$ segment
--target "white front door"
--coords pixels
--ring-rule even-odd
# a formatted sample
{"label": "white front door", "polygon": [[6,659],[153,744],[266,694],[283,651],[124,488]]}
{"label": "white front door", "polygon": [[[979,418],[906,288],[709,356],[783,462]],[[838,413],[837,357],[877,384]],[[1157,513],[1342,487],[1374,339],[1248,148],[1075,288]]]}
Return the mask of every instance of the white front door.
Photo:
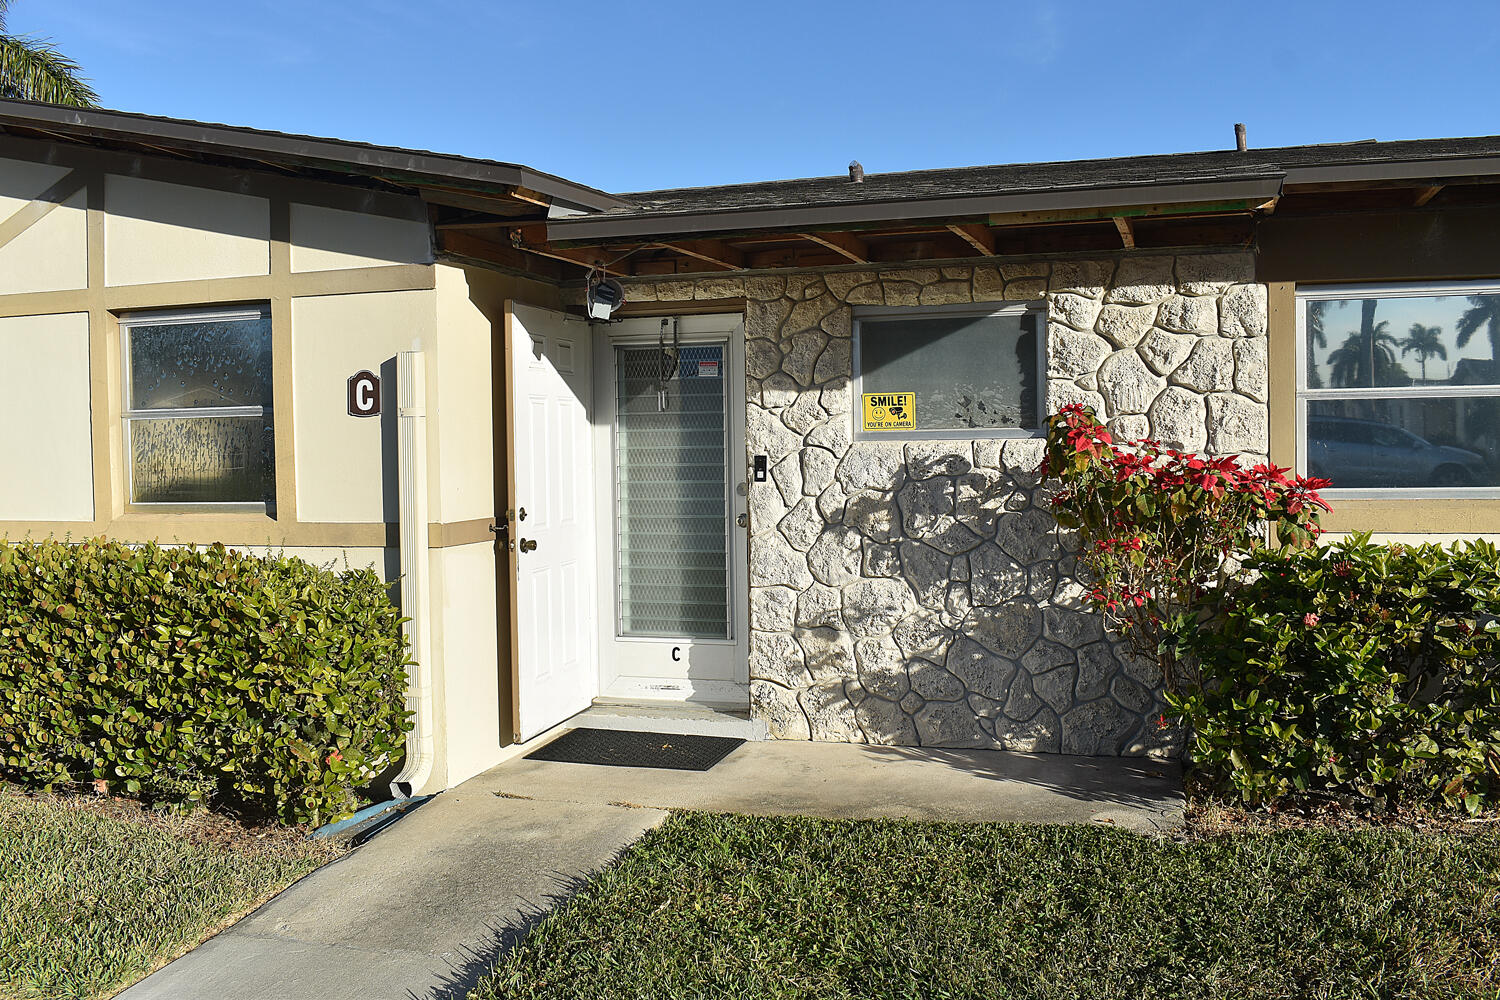
{"label": "white front door", "polygon": [[625,320],[602,329],[595,346],[597,416],[595,427],[599,567],[600,672],[601,694],[613,699],[690,701],[743,709],[748,705],[748,648],[747,533],[739,522],[745,511],[743,324],[740,316],[684,316]]}
{"label": "white front door", "polygon": [[514,518],[509,525],[514,554],[517,619],[517,729],[520,740],[527,740],[588,707],[598,691],[594,509],[594,470],[590,424],[592,409],[592,346],[588,322],[520,304],[513,306],[510,339],[514,420]]}

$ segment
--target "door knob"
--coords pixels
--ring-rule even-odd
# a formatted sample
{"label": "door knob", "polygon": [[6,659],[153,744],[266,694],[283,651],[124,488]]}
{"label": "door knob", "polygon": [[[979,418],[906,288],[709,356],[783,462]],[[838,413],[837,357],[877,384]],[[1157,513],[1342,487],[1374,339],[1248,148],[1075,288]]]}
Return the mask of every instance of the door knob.
{"label": "door knob", "polygon": [[519,543],[520,552],[527,552],[534,551],[537,547],[537,540],[529,540],[522,538]]}
{"label": "door knob", "polygon": [[748,513],[741,513],[737,516],[736,521],[737,525],[742,528],[748,527],[749,522]]}

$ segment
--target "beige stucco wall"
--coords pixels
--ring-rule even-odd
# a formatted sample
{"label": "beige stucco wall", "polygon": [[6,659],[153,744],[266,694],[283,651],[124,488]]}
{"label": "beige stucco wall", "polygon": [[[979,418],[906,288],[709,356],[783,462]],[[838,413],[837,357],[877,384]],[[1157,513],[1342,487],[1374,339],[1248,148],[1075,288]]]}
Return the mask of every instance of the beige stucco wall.
{"label": "beige stucco wall", "polygon": [[393,580],[398,576],[399,564],[397,550],[393,548],[326,546],[287,546],[238,544],[231,547],[255,556],[285,556],[297,558],[317,566],[337,572],[347,569],[371,569],[384,579]]}
{"label": "beige stucco wall", "polygon": [[105,278],[109,285],[142,284],[269,274],[270,204],[269,199],[221,190],[109,174],[105,180]]}
{"label": "beige stucco wall", "polygon": [[429,372],[440,417],[436,438],[435,464],[442,471],[432,518],[452,523],[494,515],[494,449],[491,321],[471,299],[465,271],[458,267],[437,267],[436,303],[439,350]]}
{"label": "beige stucco wall", "polygon": [[293,272],[345,269],[386,265],[431,263],[433,259],[429,226],[424,217],[402,218],[297,203],[291,205],[291,268]]}
{"label": "beige stucco wall", "polygon": [[433,776],[432,790],[456,784],[495,765],[505,744],[509,742],[509,733],[501,733],[501,696],[496,609],[496,555],[489,541],[431,551],[431,596],[434,624],[432,634],[436,735],[440,753],[440,771]]}
{"label": "beige stucco wall", "polygon": [[[62,290],[83,288],[87,285],[85,192],[79,191],[30,227],[0,248],[0,295],[25,292]],[[0,158],[0,220],[8,219],[69,172],[66,167]]]}
{"label": "beige stucco wall", "polygon": [[[296,298],[292,303],[293,393],[297,461],[296,480],[298,515],[305,520],[324,522],[394,522],[398,515],[395,470],[396,389],[393,363],[396,354],[419,345],[436,355],[436,319],[431,291],[400,291]],[[383,413],[377,417],[355,417],[347,414],[347,377],[363,368],[383,375]]]}
{"label": "beige stucco wall", "polygon": [[[255,554],[281,553],[335,568],[369,566],[390,581],[398,579],[395,354],[420,345],[428,359],[432,614],[429,626],[438,760],[426,791],[438,790],[492,765],[502,750],[502,696],[497,644],[495,552],[485,525],[494,508],[490,366],[491,316],[503,316],[503,294],[476,306],[465,271],[445,267],[440,293],[424,206],[414,199],[140,158],[112,156],[0,139],[0,279],[0,528],[0,538],[105,534],[133,542],[203,545],[216,540]],[[268,302],[272,314],[278,497],[274,512],[144,512],[123,502],[128,465],[120,449],[118,316],[134,310]],[[346,379],[365,367],[384,376],[382,415],[358,419],[346,413]],[[55,185],[79,187],[59,205],[37,199]],[[18,147],[36,159],[8,157]]]}
{"label": "beige stucco wall", "polygon": [[90,422],[88,316],[85,312],[0,319],[0,429],[0,520],[92,521],[93,515],[93,482]]}

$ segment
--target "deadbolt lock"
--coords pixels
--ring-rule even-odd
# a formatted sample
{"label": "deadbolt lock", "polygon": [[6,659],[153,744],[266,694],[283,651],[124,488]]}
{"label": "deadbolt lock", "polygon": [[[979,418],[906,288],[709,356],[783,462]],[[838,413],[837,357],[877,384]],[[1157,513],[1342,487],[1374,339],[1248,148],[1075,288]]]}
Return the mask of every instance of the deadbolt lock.
{"label": "deadbolt lock", "polygon": [[522,506],[519,510],[519,519],[523,522],[527,516],[527,510]]}
{"label": "deadbolt lock", "polygon": [[537,541],[533,539],[529,540],[523,538],[520,540],[519,545],[520,550],[522,553],[533,551],[537,548]]}
{"label": "deadbolt lock", "polygon": [[742,528],[748,527],[749,521],[749,517],[748,513],[741,513],[737,516],[736,521],[737,525]]}

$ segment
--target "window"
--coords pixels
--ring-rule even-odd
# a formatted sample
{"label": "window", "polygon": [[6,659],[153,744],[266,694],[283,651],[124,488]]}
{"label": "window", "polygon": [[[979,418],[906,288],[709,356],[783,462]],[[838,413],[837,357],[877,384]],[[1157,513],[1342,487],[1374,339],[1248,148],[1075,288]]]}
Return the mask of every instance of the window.
{"label": "window", "polygon": [[1500,496],[1500,283],[1457,283],[1401,286],[1379,285],[1316,289],[1298,293],[1298,470],[1331,480],[1334,494],[1376,497],[1403,496]]}
{"label": "window", "polygon": [[271,325],[266,308],[127,315],[121,318],[124,395],[124,445],[129,467],[129,500],[136,504],[211,504],[268,508],[274,501],[274,451],[272,414]]}
{"label": "window", "polygon": [[854,334],[855,428],[857,437],[964,439],[991,437],[1030,437],[1039,431],[1043,414],[1041,337],[1041,307],[1013,302],[997,306],[862,310],[856,313]]}

